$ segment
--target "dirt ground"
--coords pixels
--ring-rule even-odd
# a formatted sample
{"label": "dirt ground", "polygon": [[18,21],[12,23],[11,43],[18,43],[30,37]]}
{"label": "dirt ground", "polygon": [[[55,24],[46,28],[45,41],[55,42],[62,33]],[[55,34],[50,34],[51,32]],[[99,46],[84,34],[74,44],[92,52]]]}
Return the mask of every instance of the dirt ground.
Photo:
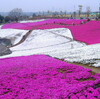
{"label": "dirt ground", "polygon": [[85,67],[86,68],[93,69],[91,70],[95,73],[100,73],[100,67],[95,67],[91,66],[78,63],[72,63],[70,64],[74,64]]}
{"label": "dirt ground", "polygon": [[[79,63],[73,63],[63,60],[65,59],[61,59],[59,60],[63,61],[73,64],[85,67],[85,68],[92,69],[93,73],[100,73],[100,67],[96,67],[83,64]],[[58,59],[57,57],[56,59]]]}

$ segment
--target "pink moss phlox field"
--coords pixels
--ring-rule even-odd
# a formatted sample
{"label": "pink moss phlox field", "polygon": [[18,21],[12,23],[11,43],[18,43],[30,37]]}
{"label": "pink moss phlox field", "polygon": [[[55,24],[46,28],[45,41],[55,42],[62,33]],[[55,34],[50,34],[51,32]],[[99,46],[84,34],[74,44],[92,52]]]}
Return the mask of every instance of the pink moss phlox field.
{"label": "pink moss phlox field", "polygon": [[39,29],[43,29],[41,30],[46,29],[61,28],[69,28],[71,31],[75,40],[78,40],[89,44],[93,44],[100,43],[100,21],[93,21],[87,22],[87,20],[81,19],[83,20],[79,19],[51,19],[47,20],[38,22],[22,23],[14,23],[6,24],[1,28],[5,29],[10,28],[18,29],[31,30],[36,29],[34,30]]}
{"label": "pink moss phlox field", "polygon": [[0,61],[0,99],[100,99],[100,74],[96,74],[94,75],[91,70],[92,69],[87,69],[81,66],[70,64],[54,58],[44,55],[34,55],[32,56],[26,56],[10,58],[2,59]]}
{"label": "pink moss phlox field", "polygon": [[[35,29],[38,27],[41,27],[43,25],[54,24],[58,25],[56,24],[60,25],[58,24],[63,25],[67,25],[80,24],[83,22],[86,22],[86,20],[74,19],[51,19],[47,20],[38,22],[34,22],[24,23],[14,23],[6,24],[1,28],[5,29],[9,28],[22,29],[28,30]],[[52,27],[51,26],[51,28],[52,28]]]}

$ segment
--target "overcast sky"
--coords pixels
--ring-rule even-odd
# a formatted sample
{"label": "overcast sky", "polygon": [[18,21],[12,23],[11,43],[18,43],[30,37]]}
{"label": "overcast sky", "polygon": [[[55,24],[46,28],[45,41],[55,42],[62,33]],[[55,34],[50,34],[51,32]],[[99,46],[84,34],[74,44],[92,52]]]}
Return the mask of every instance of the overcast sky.
{"label": "overcast sky", "polygon": [[86,7],[89,6],[90,6],[91,10],[94,11],[98,11],[100,2],[100,0],[0,0],[0,12],[8,12],[15,8],[20,8],[25,12],[30,12],[45,11],[49,11],[47,10],[54,11],[62,11],[60,10],[64,11],[68,11],[68,12],[76,10],[77,12],[78,8],[78,5],[83,5],[83,11],[86,11]]}

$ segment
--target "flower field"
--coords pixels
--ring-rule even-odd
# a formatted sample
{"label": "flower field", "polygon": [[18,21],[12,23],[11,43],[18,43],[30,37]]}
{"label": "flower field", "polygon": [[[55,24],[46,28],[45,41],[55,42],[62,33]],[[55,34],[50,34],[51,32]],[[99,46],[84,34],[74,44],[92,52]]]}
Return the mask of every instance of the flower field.
{"label": "flower field", "polygon": [[[28,31],[29,30],[33,30],[31,33],[24,42],[16,46],[11,48],[12,52],[13,52],[12,54],[0,57],[1,58],[13,57],[20,56],[24,56],[38,54],[44,54],[61,59],[63,59],[70,62],[75,62],[85,64],[87,64],[91,66],[100,67],[100,60],[99,62],[100,56],[100,38],[100,21],[93,21],[93,20],[88,22],[87,20],[73,19],[49,19],[47,20],[37,20],[33,22],[21,23],[15,23],[5,24],[2,28],[4,29],[0,29],[0,33],[1,37],[5,37],[12,40],[13,44],[14,44],[18,43]],[[88,46],[86,45],[89,44]]]}
{"label": "flower field", "polygon": [[[10,48],[12,52],[13,53],[8,55],[2,56],[0,58],[0,99],[100,99],[100,74],[98,73],[93,72],[92,69],[88,69],[82,66],[77,65],[69,63],[68,62],[73,62],[87,64],[92,64],[92,66],[97,67],[98,67],[99,70],[100,64],[100,38],[99,40],[100,34],[100,22],[98,21],[93,21],[87,22],[87,20],[71,19],[50,19],[48,20],[38,21],[23,23],[13,23],[7,24],[2,27],[4,29],[0,29],[0,34],[2,38],[6,38],[10,39],[13,43],[13,44],[17,44],[29,30],[34,30],[28,36],[25,41],[18,45]],[[62,59],[66,61],[63,61],[58,59]],[[57,58],[52,58],[55,57]]]}
{"label": "flower field", "polygon": [[[24,56],[38,54],[44,54],[49,55],[53,57],[57,56],[55,55],[57,54],[53,54],[52,56],[53,51],[54,53],[57,52],[60,54],[64,52],[62,51],[68,51],[72,49],[80,48],[84,46],[86,46],[86,44],[82,42],[80,42],[73,40],[73,37],[69,29],[63,28],[54,28],[56,29],[51,29],[39,30],[35,30],[31,32],[31,33],[24,42],[16,46],[10,48],[13,53],[11,54],[0,57],[0,58],[15,57],[20,56]],[[14,35],[11,36],[14,38],[16,38],[15,42],[19,41],[17,40],[22,38],[21,37],[20,35],[18,38]],[[7,30],[8,32],[9,31],[11,30],[7,29],[2,29],[3,30],[6,30],[4,33],[4,31],[3,32],[5,35]],[[18,33],[17,34],[17,35],[19,34],[23,34],[23,31],[22,33],[20,29]],[[14,31],[11,33],[15,34]],[[66,55],[66,54],[67,53],[63,54]],[[64,56],[62,55],[61,55],[62,57]],[[2,32],[1,33],[2,35]]]}
{"label": "flower field", "polygon": [[99,40],[100,35],[99,31],[100,32],[99,26],[100,28],[100,21],[93,21],[87,22],[86,20],[74,19],[48,19],[50,20],[46,20],[38,22],[21,23],[13,23],[7,24],[2,27],[4,29],[10,28],[19,29],[29,30],[40,29],[45,29],[60,28],[67,28],[71,30],[75,40],[78,40],[89,44],[93,44],[100,43],[100,38]]}
{"label": "flower field", "polygon": [[[40,26],[52,24],[52,27],[50,28],[54,28],[55,25],[54,24],[58,25],[56,24],[61,25],[73,25],[73,23],[77,25],[83,23],[81,22],[86,22],[86,20],[72,19],[50,19],[46,20],[38,22],[34,22],[20,23],[12,23],[4,25],[3,28],[3,29],[7,28],[5,29],[9,28],[22,29],[28,30],[33,29],[37,29],[37,27],[42,27]],[[54,26],[53,27],[53,25],[54,25]]]}
{"label": "flower field", "polygon": [[76,65],[70,64],[54,58],[44,55],[34,55],[32,56],[26,56],[11,58],[1,59],[0,62],[0,99],[48,99],[46,98],[51,99],[100,99],[100,74],[93,74],[91,69],[87,69],[83,67]]}

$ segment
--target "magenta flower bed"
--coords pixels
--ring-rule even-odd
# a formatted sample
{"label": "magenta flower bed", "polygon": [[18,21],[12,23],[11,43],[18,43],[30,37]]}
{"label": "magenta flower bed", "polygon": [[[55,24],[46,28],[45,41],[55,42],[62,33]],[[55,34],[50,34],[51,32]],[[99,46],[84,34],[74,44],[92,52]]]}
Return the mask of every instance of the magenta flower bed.
{"label": "magenta flower bed", "polygon": [[[57,24],[55,25],[59,24],[68,25],[75,23],[73,24],[79,24],[83,21],[87,21],[86,20],[72,19],[51,19],[47,20],[38,22],[34,22],[24,23],[13,23],[7,24],[2,27],[3,29],[12,28],[19,29],[23,29],[27,30],[36,29],[36,27],[42,27],[40,26],[44,25],[48,24],[46,25],[51,24]],[[52,28],[52,27],[51,26],[51,28]]]}
{"label": "magenta flower bed", "polygon": [[[28,56],[11,58],[3,59],[0,60],[0,99],[100,99],[100,74],[93,75],[91,72],[91,70],[77,65],[70,64],[66,62],[61,61],[45,55],[36,55],[32,56]],[[89,79],[91,80],[86,80]]]}
{"label": "magenta flower bed", "polygon": [[71,30],[74,37],[74,39],[85,42],[89,44],[93,44],[100,43],[100,21],[91,21],[87,23],[82,25],[76,26],[66,26],[66,28],[69,28]]}

